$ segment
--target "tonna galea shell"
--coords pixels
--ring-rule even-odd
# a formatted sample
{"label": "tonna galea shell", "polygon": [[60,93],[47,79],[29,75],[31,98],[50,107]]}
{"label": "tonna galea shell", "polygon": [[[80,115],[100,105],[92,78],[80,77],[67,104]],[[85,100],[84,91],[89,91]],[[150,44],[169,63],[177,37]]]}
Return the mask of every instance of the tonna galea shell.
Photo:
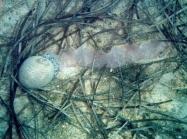
{"label": "tonna galea shell", "polygon": [[19,70],[18,76],[19,80],[20,83],[26,88],[35,89],[40,88],[46,85],[51,81],[54,76],[55,72],[54,71],[54,66],[51,61],[47,60],[49,59],[44,58],[41,56],[32,56],[28,58],[22,63],[22,64]]}

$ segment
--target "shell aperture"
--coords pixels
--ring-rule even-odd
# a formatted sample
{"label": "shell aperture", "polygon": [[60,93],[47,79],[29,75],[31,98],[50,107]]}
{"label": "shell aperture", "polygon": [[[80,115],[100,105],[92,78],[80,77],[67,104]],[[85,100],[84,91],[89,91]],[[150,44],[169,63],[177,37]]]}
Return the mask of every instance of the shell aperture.
{"label": "shell aperture", "polygon": [[53,66],[54,66],[54,70],[55,74],[56,75],[59,70],[59,64],[56,57],[49,53],[45,53],[43,56],[43,58],[47,59],[52,62]]}

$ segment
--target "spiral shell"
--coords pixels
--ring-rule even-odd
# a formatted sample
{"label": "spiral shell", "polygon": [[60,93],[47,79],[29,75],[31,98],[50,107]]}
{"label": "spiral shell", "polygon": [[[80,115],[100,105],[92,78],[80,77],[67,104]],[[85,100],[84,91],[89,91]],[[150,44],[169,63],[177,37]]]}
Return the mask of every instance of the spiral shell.
{"label": "spiral shell", "polygon": [[54,66],[51,61],[47,59],[42,57],[43,56],[33,56],[31,57],[30,57],[24,61],[19,70],[18,77],[21,84],[26,88],[34,89],[39,88],[40,88],[46,85],[51,81],[55,74],[55,71]]}

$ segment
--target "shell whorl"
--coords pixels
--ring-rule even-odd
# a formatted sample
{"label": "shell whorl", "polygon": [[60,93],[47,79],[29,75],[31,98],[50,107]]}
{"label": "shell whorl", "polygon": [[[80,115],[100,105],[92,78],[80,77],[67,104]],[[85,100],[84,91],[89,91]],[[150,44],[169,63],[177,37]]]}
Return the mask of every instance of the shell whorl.
{"label": "shell whorl", "polygon": [[51,81],[55,74],[55,71],[53,63],[49,60],[40,56],[32,56],[28,58],[27,58],[22,64],[19,70],[18,77],[20,82],[24,87],[32,89],[39,88],[40,88],[46,85]]}

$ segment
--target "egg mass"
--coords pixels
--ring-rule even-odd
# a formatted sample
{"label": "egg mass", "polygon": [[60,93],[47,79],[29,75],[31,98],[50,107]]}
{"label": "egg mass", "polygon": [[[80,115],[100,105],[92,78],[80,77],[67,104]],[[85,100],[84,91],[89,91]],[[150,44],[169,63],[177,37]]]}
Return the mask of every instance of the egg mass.
{"label": "egg mass", "polygon": [[42,57],[43,56],[32,56],[28,58],[27,58],[22,64],[19,70],[18,77],[21,84],[22,85],[26,88],[33,89],[35,89],[43,87],[49,83],[51,81],[55,74],[55,71],[54,66],[51,61],[47,59]]}

